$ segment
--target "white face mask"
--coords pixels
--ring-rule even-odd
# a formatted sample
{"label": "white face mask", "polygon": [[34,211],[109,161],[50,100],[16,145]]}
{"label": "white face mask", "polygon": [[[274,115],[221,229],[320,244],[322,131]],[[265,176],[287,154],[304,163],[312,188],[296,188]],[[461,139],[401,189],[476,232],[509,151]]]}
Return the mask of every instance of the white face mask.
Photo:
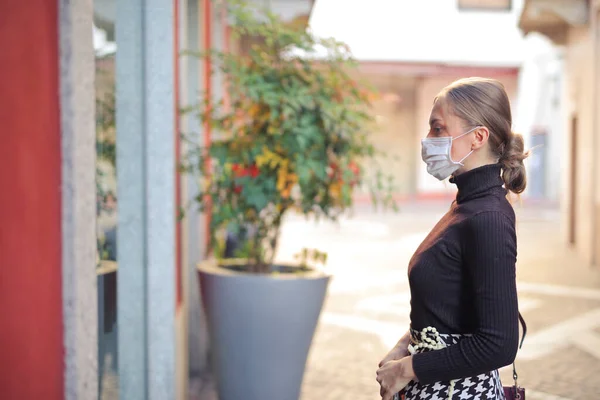
{"label": "white face mask", "polygon": [[454,138],[449,136],[445,137],[425,138],[421,140],[422,148],[422,159],[427,165],[427,172],[439,180],[443,180],[447,178],[463,165],[462,163],[473,151],[470,152],[459,161],[453,161],[451,155],[452,142],[472,132],[481,126],[478,126]]}

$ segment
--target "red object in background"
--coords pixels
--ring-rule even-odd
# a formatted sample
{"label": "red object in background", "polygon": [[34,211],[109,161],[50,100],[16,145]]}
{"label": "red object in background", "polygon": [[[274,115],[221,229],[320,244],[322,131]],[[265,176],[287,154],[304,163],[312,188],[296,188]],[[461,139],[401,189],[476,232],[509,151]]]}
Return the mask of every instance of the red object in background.
{"label": "red object in background", "polygon": [[330,162],[329,166],[330,170],[329,169],[328,175],[330,178],[337,174],[339,169],[338,164],[333,162]]}
{"label": "red object in background", "polygon": [[[232,169],[234,176],[238,178],[241,177],[245,177],[249,176],[255,179],[260,173],[259,168],[254,164],[249,167],[244,166],[240,164],[233,164]],[[234,186],[234,192],[239,194],[242,190],[242,186]]]}
{"label": "red object in background", "polygon": [[256,178],[260,173],[260,172],[259,168],[255,165],[254,164],[249,167],[246,167],[239,164],[233,164],[232,169],[233,172],[236,177],[242,177],[251,176],[252,178]]}
{"label": "red object in background", "polygon": [[354,176],[350,184],[353,187],[357,184],[360,177],[360,167],[353,161],[351,161],[348,166],[348,167],[352,172]]}
{"label": "red object in background", "polygon": [[58,33],[58,1],[5,0],[0,2],[0,99],[0,120],[2,124],[0,146],[0,384],[0,398],[26,400],[62,400],[64,396],[64,364],[62,298],[61,226],[61,154]]}
{"label": "red object in background", "polygon": [[[358,183],[360,176],[360,167],[354,161],[350,161],[347,166],[353,174],[354,178],[350,181],[350,185],[353,187]],[[337,177],[337,179],[342,180],[341,173],[338,163],[332,162],[329,165],[330,170],[328,173],[329,178]]]}
{"label": "red object in background", "polygon": [[360,174],[360,170],[358,165],[353,161],[351,161],[348,166],[351,171],[352,171],[354,175],[358,176]]}

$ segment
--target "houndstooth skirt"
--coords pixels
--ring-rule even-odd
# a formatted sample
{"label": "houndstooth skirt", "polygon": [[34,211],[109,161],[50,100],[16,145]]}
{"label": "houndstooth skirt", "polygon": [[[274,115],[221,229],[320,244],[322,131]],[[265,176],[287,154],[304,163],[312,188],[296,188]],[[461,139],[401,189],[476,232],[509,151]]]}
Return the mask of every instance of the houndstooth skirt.
{"label": "houndstooth skirt", "polygon": [[[477,376],[464,378],[443,382],[437,382],[433,384],[423,384],[418,382],[412,381],[394,398],[400,400],[506,400],[498,371],[494,370]],[[415,353],[432,350],[419,346],[420,343],[435,343],[435,347],[441,348],[457,344],[462,339],[469,335],[451,334],[440,334],[433,330],[416,331],[411,329],[411,347],[408,348]]]}

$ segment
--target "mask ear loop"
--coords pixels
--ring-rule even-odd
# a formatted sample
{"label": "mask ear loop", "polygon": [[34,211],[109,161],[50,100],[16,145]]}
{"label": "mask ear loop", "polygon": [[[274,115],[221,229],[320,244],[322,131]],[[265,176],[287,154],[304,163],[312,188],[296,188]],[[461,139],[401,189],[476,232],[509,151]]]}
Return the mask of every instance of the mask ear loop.
{"label": "mask ear loop", "polygon": [[[451,138],[451,146],[453,141],[458,139],[476,130],[477,129],[483,127],[481,126],[476,126],[470,130],[454,138]],[[467,155],[463,157],[460,161],[456,162],[452,159],[451,154],[449,154],[449,157],[452,162],[461,166],[464,166],[463,161],[475,151],[471,150]],[[450,150],[451,152],[451,147]]]}
{"label": "mask ear loop", "polygon": [[463,162],[466,158],[472,154],[474,150],[471,150],[468,154],[459,161],[456,163],[459,164],[462,166],[464,166]]}

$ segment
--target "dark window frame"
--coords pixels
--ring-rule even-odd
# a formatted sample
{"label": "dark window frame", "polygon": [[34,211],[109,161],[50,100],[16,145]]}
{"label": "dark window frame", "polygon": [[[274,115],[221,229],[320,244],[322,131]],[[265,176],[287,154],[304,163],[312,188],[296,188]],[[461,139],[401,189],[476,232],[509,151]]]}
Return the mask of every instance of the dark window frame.
{"label": "dark window frame", "polygon": [[462,3],[470,0],[457,0],[458,7],[459,11],[466,11],[489,12],[508,12],[512,11],[514,4],[513,0],[507,0],[507,6],[505,7],[497,6],[499,7],[491,6],[483,6],[467,5],[463,5]]}

